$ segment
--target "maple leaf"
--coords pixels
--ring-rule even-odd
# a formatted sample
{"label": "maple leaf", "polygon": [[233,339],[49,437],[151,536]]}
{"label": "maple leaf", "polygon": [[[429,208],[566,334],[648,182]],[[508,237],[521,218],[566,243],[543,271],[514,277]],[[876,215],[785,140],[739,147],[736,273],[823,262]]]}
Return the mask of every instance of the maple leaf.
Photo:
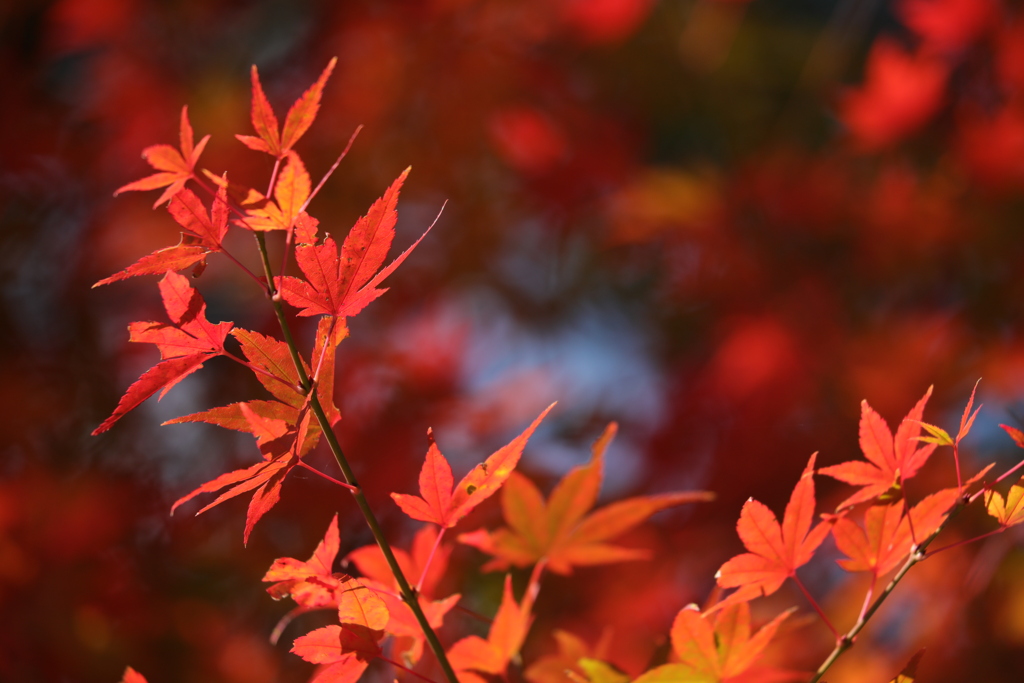
{"label": "maple leaf", "polygon": [[331,569],[339,549],[339,534],[336,514],[323,538],[308,561],[303,561],[292,558],[277,558],[263,577],[263,582],[273,582],[266,591],[276,600],[289,596],[302,607],[311,608],[332,606],[337,607],[341,623],[363,626],[372,630],[383,630],[389,619],[389,612],[385,603],[373,588],[343,573],[333,573]]}
{"label": "maple leaf", "polygon": [[178,245],[158,250],[144,257],[125,269],[95,283],[92,287],[97,287],[136,276],[155,274],[161,275],[169,271],[179,271],[203,261],[211,251],[202,245],[187,242],[184,237]]}
{"label": "maple leaf", "polygon": [[836,520],[832,532],[838,549],[845,553],[849,559],[837,560],[841,567],[850,572],[867,571],[878,577],[894,569],[910,554],[914,545],[929,537],[944,521],[947,513],[961,497],[956,488],[943,490],[928,496],[912,508],[909,515],[904,515],[904,501],[900,500],[888,506],[871,506],[865,513],[863,527],[844,517]]}
{"label": "maple leaf", "polygon": [[743,505],[737,527],[738,535],[749,552],[734,557],[723,564],[716,575],[718,585],[723,588],[739,589],[712,609],[720,609],[732,604],[772,594],[790,577],[796,578],[796,569],[809,561],[830,530],[830,524],[822,523],[811,529],[815,506],[813,475],[817,453],[813,453],[788,502],[781,526],[772,510],[752,498]]}
{"label": "maple leaf", "polygon": [[606,631],[595,647],[590,647],[584,640],[567,631],[557,629],[552,633],[558,647],[558,653],[538,658],[526,670],[524,676],[532,683],[564,683],[567,679],[567,672],[571,672],[583,677],[586,671],[579,665],[582,659],[600,660],[607,656],[610,643],[610,631]]}
{"label": "maple leaf", "polygon": [[[364,585],[376,590],[389,610],[390,620],[384,630],[401,639],[396,645],[406,660],[412,662],[418,661],[423,651],[424,637],[421,627],[411,609],[400,596],[398,584],[379,546],[375,544],[356,549],[345,558],[354,564],[363,578]],[[462,596],[456,594],[440,599],[434,599],[435,589],[445,572],[452,548],[440,543],[437,527],[427,525],[414,536],[411,551],[393,547],[393,553],[404,575],[417,584],[417,597],[430,625],[436,629],[442,627],[445,616]]]}
{"label": "maple leaf", "polygon": [[430,227],[408,248],[387,266],[381,269],[395,236],[396,208],[400,189],[410,170],[407,168],[388,189],[355,224],[346,237],[339,252],[333,238],[326,236],[322,244],[299,244],[296,249],[296,260],[306,279],[288,276],[278,278],[277,284],[285,301],[299,309],[299,316],[327,315],[344,317],[355,315],[387,290],[379,286],[407,257],[430,231]]}
{"label": "maple leaf", "polygon": [[329,665],[318,672],[310,683],[355,683],[368,666],[369,661],[381,654],[378,642],[384,634],[360,627],[331,625],[321,628],[295,639],[291,652],[312,663]]}
{"label": "maple leaf", "polygon": [[996,519],[1002,527],[1010,527],[1024,522],[1024,476],[1017,483],[1011,487],[1005,499],[1001,494],[993,490],[989,490],[984,493],[984,501],[988,514]]}
{"label": "maple leaf", "polygon": [[941,106],[949,72],[946,62],[923,50],[916,54],[909,54],[892,40],[882,39],[875,42],[867,59],[866,81],[860,89],[847,92],[840,100],[841,117],[861,147],[868,151],[876,151],[892,145],[915,131],[926,123]]}
{"label": "maple leaf", "polygon": [[167,272],[159,284],[163,302],[172,324],[152,322],[133,322],[129,327],[130,341],[152,343],[157,346],[163,360],[145,373],[130,386],[111,415],[92,432],[94,436],[107,430],[124,415],[161,389],[161,397],[183,378],[199,369],[208,358],[225,354],[224,341],[233,324],[229,322],[213,324],[206,319],[206,304],[200,294],[189,285],[187,278],[173,272]]}
{"label": "maple leaf", "polygon": [[226,473],[202,485],[172,504],[171,515],[181,505],[202,493],[211,493],[228,488],[213,501],[198,511],[198,515],[225,501],[249,491],[256,489],[248,509],[243,537],[246,546],[255,523],[279,501],[282,484],[287,475],[298,463],[299,457],[298,450],[305,441],[312,413],[306,411],[293,434],[287,441],[291,445],[284,452],[264,452],[264,461],[247,468]]}
{"label": "maple leaf", "polygon": [[[437,528],[433,526],[425,526],[415,534],[410,551],[395,547],[392,549],[396,559],[404,575],[412,580],[419,577],[417,594],[430,599],[435,595],[435,588],[445,574],[452,546],[439,542]],[[398,585],[380,547],[375,543],[355,549],[347,555],[346,559],[354,564],[361,575],[393,592],[397,589]]]}
{"label": "maple leaf", "polygon": [[153,209],[175,196],[185,185],[188,180],[193,177],[196,164],[210,137],[209,135],[203,137],[198,144],[193,144],[194,135],[187,113],[187,105],[182,110],[180,124],[180,151],[166,144],[153,145],[144,149],[142,155],[145,160],[159,172],[123,186],[114,192],[115,196],[123,192],[157,189],[163,187],[167,188],[153,205]]}
{"label": "maple leaf", "polygon": [[714,613],[713,619],[710,614],[701,614],[695,605],[687,606],[677,614],[670,633],[673,649],[679,662],[655,668],[641,676],[633,683],[652,683],[669,680],[714,683],[732,680],[748,671],[772,639],[781,624],[794,610],[790,609],[777,616],[752,636],[749,603],[740,601]]}
{"label": "maple leaf", "polygon": [[[323,539],[318,544],[309,560],[303,561],[292,558],[277,558],[263,577],[263,582],[274,582],[266,590],[276,601],[290,596],[302,607],[317,607],[335,604],[333,592],[326,582],[334,578],[332,568],[339,550],[340,538],[336,514],[335,514]],[[313,582],[309,579],[320,579]]]}
{"label": "maple leaf", "polygon": [[925,394],[903,420],[893,435],[885,421],[868,405],[867,401],[862,401],[862,412],[859,430],[860,447],[868,461],[850,461],[820,469],[820,473],[860,487],[859,491],[842,502],[837,509],[841,509],[901,491],[905,481],[915,476],[937,447],[935,443],[920,445],[918,439],[922,424],[923,411],[932,391],[930,386]]}
{"label": "maple leaf", "polygon": [[[306,398],[299,390],[299,376],[287,346],[284,342],[252,331],[236,328],[232,333],[239,342],[244,355],[256,370],[256,378],[277,400],[255,400],[219,407],[169,420],[163,424],[176,424],[190,422],[203,422],[254,434],[262,449],[266,439],[261,438],[261,421],[254,420],[246,411],[264,420],[278,420],[294,429],[306,404]],[[336,330],[336,322],[325,318],[319,322],[313,356],[320,361],[315,373],[303,359],[303,364],[308,376],[314,377],[319,400],[332,426],[342,419],[333,399],[336,340],[348,333],[344,326],[339,334]],[[318,423],[311,422],[298,454],[301,458],[314,448],[322,433]],[[328,343],[328,337],[332,337],[335,343]]]}
{"label": "maple leaf", "polygon": [[142,258],[124,270],[94,284],[95,287],[135,276],[147,274],[162,274],[168,271],[178,271],[204,261],[209,253],[223,251],[222,243],[228,227],[228,210],[226,185],[221,185],[215,197],[212,208],[209,215],[200,199],[188,189],[181,189],[171,198],[168,209],[172,216],[185,230],[178,245],[158,250]]}
{"label": "maple leaf", "polygon": [[595,565],[647,558],[647,550],[616,546],[605,542],[636,526],[658,511],[676,505],[714,499],[710,492],[682,492],[632,498],[614,503],[589,514],[597,499],[602,479],[604,451],[616,432],[617,426],[612,422],[594,445],[590,463],[570,471],[555,488],[547,504],[533,482],[516,472],[511,475],[502,493],[502,509],[508,527],[492,532],[481,530],[460,536],[459,540],[494,556],[484,569],[504,569],[511,565],[524,567],[546,559],[549,570],[561,574],[571,574],[573,566]]}
{"label": "maple leaf", "polygon": [[445,528],[453,527],[474,508],[497,491],[513,472],[528,440],[540,423],[553,407],[554,403],[546,408],[523,433],[501,448],[472,470],[453,488],[453,478],[450,466],[433,440],[432,432],[428,430],[429,447],[425,461],[420,473],[419,482],[422,497],[408,494],[392,493],[392,497],[402,510],[413,519],[433,523]]}
{"label": "maple leaf", "polygon": [[202,246],[211,251],[223,251],[222,244],[228,228],[228,217],[229,211],[226,186],[222,185],[218,189],[208,214],[204,204],[191,190],[183,189],[172,198],[168,206],[168,211],[179,225],[189,234],[198,238]]}
{"label": "maple leaf", "polygon": [[127,667],[124,673],[120,683],[147,683],[147,679],[131,667]]}
{"label": "maple leaf", "polygon": [[274,199],[271,200],[255,190],[250,189],[240,205],[246,209],[246,217],[237,221],[239,226],[256,231],[287,230],[294,227],[299,217],[303,215],[302,208],[311,196],[311,182],[309,174],[299,156],[292,150],[285,154],[287,162],[280,171],[274,186]]}
{"label": "maple leaf", "polygon": [[510,575],[506,575],[502,601],[491,626],[487,640],[477,636],[468,636],[456,642],[449,650],[447,654],[452,667],[459,673],[473,671],[489,674],[503,674],[512,658],[518,654],[532,621],[531,610],[532,604],[531,595],[524,596],[522,604],[516,602],[513,595]]}
{"label": "maple leaf", "polygon": [[914,683],[917,676],[917,668],[926,650],[922,648],[912,657],[901,671],[890,683]]}
{"label": "maple leaf", "polygon": [[261,85],[257,68],[254,64],[251,68],[252,95],[251,119],[258,136],[236,135],[238,139],[253,150],[265,152],[280,159],[284,157],[312,124],[319,110],[323,89],[337,62],[337,57],[331,59],[316,82],[299,97],[289,110],[282,131]]}

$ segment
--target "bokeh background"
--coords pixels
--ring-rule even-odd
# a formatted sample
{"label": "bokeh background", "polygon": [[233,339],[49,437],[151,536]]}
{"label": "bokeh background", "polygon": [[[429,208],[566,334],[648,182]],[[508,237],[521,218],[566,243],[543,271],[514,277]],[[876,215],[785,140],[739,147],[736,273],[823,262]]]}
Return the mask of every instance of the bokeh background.
{"label": "bokeh background", "polygon": [[[126,323],[164,316],[151,277],[91,290],[89,285],[177,238],[176,225],[141,192],[112,198],[113,189],[150,172],[138,154],[148,144],[176,141],[179,109],[187,103],[197,135],[213,134],[202,164],[239,180],[266,181],[270,163],[232,138],[250,131],[248,69],[255,63],[280,114],[335,55],[339,58],[318,122],[298,146],[313,175],[324,172],[359,123],[366,128],[310,211],[340,236],[405,166],[414,167],[401,201],[398,243],[404,249],[449,201],[435,230],[392,278],[390,292],[357,318],[339,356],[340,437],[392,537],[407,543],[413,529],[386,497],[389,491],[413,492],[430,425],[459,475],[513,435],[553,399],[561,404],[530,443],[522,467],[546,487],[587,456],[590,443],[610,419],[622,426],[610,455],[604,498],[691,488],[714,489],[717,502],[662,514],[627,542],[655,547],[659,559],[546,578],[525,661],[550,651],[554,626],[595,640],[609,628],[613,662],[634,673],[664,650],[667,628],[680,606],[707,598],[718,564],[741,549],[733,528],[741,503],[751,495],[780,511],[810,452],[824,465],[855,458],[861,398],[894,422],[934,383],[926,419],[953,429],[976,379],[985,408],[965,448],[967,467],[1014,464],[1021,454],[996,426],[1024,415],[1024,6],[1012,0],[435,0],[285,1],[7,0],[0,13],[0,681],[114,682],[129,663],[155,683],[303,681],[312,668],[287,652],[287,643],[316,620],[291,625],[276,647],[267,637],[287,608],[268,599],[258,580],[276,556],[307,557],[335,511],[341,511],[343,552],[371,542],[346,494],[311,476],[292,474],[280,503],[242,548],[242,498],[195,518],[188,509],[168,517],[171,502],[208,479],[259,457],[250,439],[201,425],[158,427],[167,418],[259,395],[242,368],[217,361],[95,438],[88,435],[156,354],[127,344]],[[923,645],[922,681],[1018,681],[1024,653],[1024,557],[1012,533],[939,555],[916,570],[828,680],[885,682]],[[270,310],[250,283],[215,258],[198,282],[214,319],[273,332]],[[865,584],[838,571],[828,545],[820,558],[801,572],[841,627],[853,622]],[[810,617],[791,620],[770,660],[789,669],[814,669],[831,647],[827,631]],[[493,611],[502,577],[475,575],[483,557],[463,547],[452,558],[471,608]],[[954,481],[948,452],[917,483],[921,494]],[[762,618],[803,598],[786,589],[754,610]],[[949,542],[990,529],[981,515],[967,516]],[[823,511],[847,494],[824,477],[818,482]],[[468,519],[463,530],[498,519],[493,503]],[[455,619],[452,635],[481,627]]]}

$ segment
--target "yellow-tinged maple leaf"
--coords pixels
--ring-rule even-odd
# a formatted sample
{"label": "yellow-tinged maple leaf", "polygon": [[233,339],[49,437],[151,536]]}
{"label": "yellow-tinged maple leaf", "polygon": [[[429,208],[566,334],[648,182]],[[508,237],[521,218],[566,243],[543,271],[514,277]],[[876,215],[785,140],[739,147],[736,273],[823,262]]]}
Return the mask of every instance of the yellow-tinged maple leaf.
{"label": "yellow-tinged maple leaf", "polygon": [[693,605],[685,607],[678,613],[671,630],[671,640],[678,662],[656,667],[637,678],[633,683],[660,683],[670,681],[700,683],[718,683],[732,680],[749,671],[774,636],[782,622],[792,613],[792,609],[781,613],[752,636],[750,611],[748,602],[738,602],[712,614],[703,614]]}
{"label": "yellow-tinged maple leaf", "polygon": [[597,500],[602,478],[604,452],[618,428],[612,422],[594,445],[591,463],[572,469],[554,489],[547,503],[539,491],[525,476],[513,472],[503,488],[502,506],[507,527],[493,532],[482,530],[459,536],[460,541],[477,548],[495,557],[483,567],[487,570],[529,566],[546,558],[548,568],[559,574],[570,574],[574,566],[596,565],[647,558],[647,550],[614,545],[607,542],[641,523],[659,510],[686,503],[711,500],[715,495],[706,491],[681,492],[630,498],[590,512]]}
{"label": "yellow-tinged maple leaf", "polygon": [[1024,522],[1024,476],[1009,491],[1005,499],[1000,493],[990,490],[985,492],[984,497],[985,506],[989,514],[997,520],[1001,526],[1006,527],[1013,526]]}

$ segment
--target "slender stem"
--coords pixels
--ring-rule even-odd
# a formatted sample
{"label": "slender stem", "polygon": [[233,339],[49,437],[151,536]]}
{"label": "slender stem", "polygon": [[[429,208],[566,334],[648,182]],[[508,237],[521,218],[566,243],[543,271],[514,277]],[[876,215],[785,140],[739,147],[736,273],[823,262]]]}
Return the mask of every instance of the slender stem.
{"label": "slender stem", "polygon": [[310,471],[335,484],[343,487],[351,491],[355,490],[355,487],[336,479],[307,464],[303,460],[299,459],[297,462],[299,466],[301,466]]}
{"label": "slender stem", "polygon": [[952,446],[957,477],[958,485],[958,491],[961,495],[963,492],[963,487],[960,463],[959,459],[958,448],[959,438]]}
{"label": "slender stem", "polygon": [[[223,254],[227,257],[247,274],[252,279],[262,286],[258,276],[229,252],[221,244],[219,253]],[[211,188],[207,182],[202,179],[199,175],[193,174],[192,179],[205,191],[211,196],[215,198],[218,193]],[[229,209],[244,218],[244,213],[233,207],[229,201],[227,205]]]}
{"label": "slender stem", "polygon": [[1001,526],[999,528],[972,538],[966,539],[946,545],[931,551],[928,555],[933,555],[943,551],[955,548],[987,538],[1005,531],[1009,527]]}
{"label": "slender stem", "polygon": [[926,539],[919,545],[913,549],[905,563],[889,582],[871,605],[861,616],[853,626],[850,631],[840,637],[835,647],[815,673],[808,683],[817,683],[827,671],[842,654],[852,646],[857,636],[912,567],[925,558],[925,552],[930,544],[944,529],[949,522],[965,507],[966,503],[961,500],[950,512],[945,521]]}
{"label": "slender stem", "polygon": [[841,637],[838,631],[825,614],[819,605],[794,572],[792,578],[818,615],[832,632],[838,641]]}
{"label": "slender stem", "polygon": [[[1022,460],[1013,467],[1004,473],[993,482],[993,485],[997,484],[1014,472],[1021,468],[1024,464],[1024,460]],[[980,490],[974,497],[976,497],[981,494]]]}
{"label": "slender stem", "polygon": [[378,656],[378,658],[392,665],[393,666],[406,672],[429,683],[435,683],[432,679],[428,678],[417,672],[384,656]]}
{"label": "slender stem", "polygon": [[276,291],[264,235],[257,231],[256,238],[267,279],[268,292],[282,331],[283,338],[288,347],[300,381],[308,396],[310,407],[317,420],[347,484],[352,487],[352,495],[387,562],[398,584],[402,597],[415,616],[423,632],[428,645],[436,657],[449,683],[460,683],[447,657],[444,648],[430,624],[418,601],[417,594],[409,584],[362,490],[357,483],[355,476],[320,402],[309,376],[305,369],[283,310],[281,300]]}
{"label": "slender stem", "polygon": [[428,571],[434,557],[440,545],[446,531],[446,527],[441,527],[436,539],[426,561],[425,562],[415,589],[417,593],[420,593]]}
{"label": "slender stem", "polygon": [[282,384],[290,389],[295,390],[304,391],[302,387],[298,387],[293,385],[284,379],[265,370],[249,362],[230,353],[226,352],[223,355],[239,363],[247,368],[255,374],[261,374]]}
{"label": "slender stem", "polygon": [[872,600],[877,583],[878,576],[877,573],[873,573],[869,587],[864,599],[861,610],[858,616],[858,620],[863,619],[866,612]]}
{"label": "slender stem", "polygon": [[457,604],[452,608],[456,611],[460,612],[476,619],[484,623],[489,624],[493,623],[494,620],[470,609]]}

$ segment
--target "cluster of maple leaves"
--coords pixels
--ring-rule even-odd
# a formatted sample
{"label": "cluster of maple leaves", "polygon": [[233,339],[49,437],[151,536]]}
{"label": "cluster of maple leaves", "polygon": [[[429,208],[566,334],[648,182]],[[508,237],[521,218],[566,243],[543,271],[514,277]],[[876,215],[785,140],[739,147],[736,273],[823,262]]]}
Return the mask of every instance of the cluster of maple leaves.
{"label": "cluster of maple leaves", "polygon": [[[326,434],[329,442],[341,418],[333,396],[336,351],[349,332],[345,321],[386,291],[381,285],[423,237],[385,267],[395,234],[396,206],[407,169],[352,227],[340,247],[305,210],[317,191],[294,146],[314,120],[333,62],[293,105],[281,127],[252,68],[252,122],[258,136],[237,136],[247,147],[275,159],[268,192],[234,186],[225,176],[196,169],[209,135],[196,144],[186,109],[181,112],[180,150],[162,144],[147,148],[143,156],[158,172],[118,191],[164,189],[154,207],[164,204],[183,232],[180,243],[149,255],[96,285],[156,273],[169,322],[136,322],[129,325],[130,341],[155,344],[162,359],[130,386],[110,416],[93,432],[102,433],[156,392],[162,395],[213,357],[224,356],[249,368],[270,396],[206,410],[169,422],[204,422],[251,434],[263,459],[252,466],[216,477],[177,501],[171,511],[203,493],[220,493],[200,513],[233,497],[253,491],[242,538],[247,542],[256,523],[279,501],[284,480],[297,466],[312,469],[304,460]],[[546,499],[533,483],[515,470],[529,439],[554,406],[549,406],[519,435],[455,483],[451,467],[429,431],[429,446],[419,477],[419,495],[392,493],[393,500],[410,519],[425,523],[406,550],[367,545],[345,555],[358,577],[334,571],[341,545],[336,516],[309,560],[278,558],[263,578],[272,597],[297,603],[289,619],[312,610],[333,610],[338,621],[294,639],[291,652],[320,667],[314,677],[318,683],[355,682],[375,659],[421,678],[437,669],[424,654],[428,645],[462,683],[476,683],[507,676],[528,635],[545,571],[567,575],[582,567],[648,558],[647,550],[614,542],[663,508],[712,499],[709,492],[685,492],[630,498],[594,510],[601,488],[605,452],[617,429],[612,423],[595,443],[590,461],[566,474]],[[747,551],[726,561],[716,575],[718,587],[733,592],[701,609],[692,604],[679,610],[670,631],[672,652],[667,661],[631,678],[612,667],[608,642],[591,645],[572,633],[555,632],[558,651],[525,667],[530,682],[650,683],[817,679],[848,648],[876,608],[960,508],[981,498],[1001,531],[1024,521],[1024,484],[1013,486],[1005,497],[991,487],[1016,470],[978,487],[991,466],[964,481],[958,448],[974,422],[973,393],[955,436],[922,421],[931,388],[893,431],[865,401],[862,405],[859,443],[865,459],[817,469],[814,453],[793,490],[781,522],[768,507],[751,498],[741,510],[736,530]],[[519,600],[506,574],[501,602],[486,638],[469,634],[446,647],[432,641],[462,597],[437,594],[453,546],[445,534],[500,488],[505,527],[460,534],[455,540],[490,556],[483,570],[532,569],[529,584]],[[210,254],[221,254],[245,268],[224,246],[230,226],[254,233],[265,265],[264,276],[249,273],[278,308],[283,340],[208,319],[204,299],[179,270],[203,268]],[[749,601],[774,593],[789,579],[794,581],[836,637],[835,654],[815,674],[758,667],[757,662],[793,610],[783,611],[754,633]],[[871,579],[860,618],[847,634],[835,629],[797,575],[830,534],[846,557],[838,562],[847,572],[868,572]],[[908,502],[907,485],[940,446],[952,447],[958,485]],[[824,474],[858,488],[816,524],[815,474]],[[319,317],[310,354],[300,354],[279,304],[284,301],[301,317]],[[283,232],[285,263],[275,275],[265,251],[265,233]],[[876,596],[879,581],[899,567],[888,587]],[[239,344],[241,356],[225,348],[229,334]],[[291,253],[300,275],[285,275]],[[1024,434],[1008,426],[1011,436],[1024,448]],[[124,683],[145,680],[129,668]],[[209,196],[210,207],[189,187],[189,183]],[[404,576],[415,579],[411,595],[403,588]],[[911,681],[916,660],[900,676]],[[392,552],[401,573],[394,570],[387,553]],[[340,485],[358,491],[352,481]]]}

